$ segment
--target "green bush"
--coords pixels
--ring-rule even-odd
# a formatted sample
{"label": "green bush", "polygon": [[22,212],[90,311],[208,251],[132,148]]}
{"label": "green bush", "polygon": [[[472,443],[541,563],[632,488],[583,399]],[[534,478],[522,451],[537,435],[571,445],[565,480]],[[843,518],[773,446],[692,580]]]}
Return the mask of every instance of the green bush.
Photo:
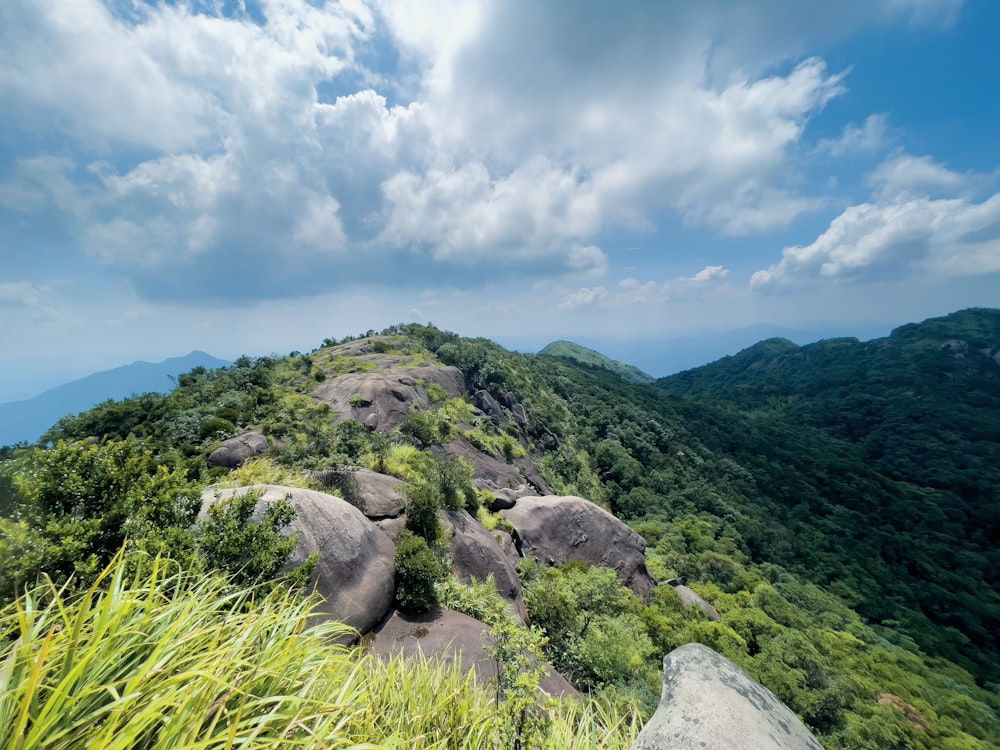
{"label": "green bush", "polygon": [[396,603],[401,610],[412,612],[424,612],[438,604],[437,585],[445,580],[447,573],[446,568],[430,548],[425,539],[405,530],[397,543],[395,557],[396,579]]}

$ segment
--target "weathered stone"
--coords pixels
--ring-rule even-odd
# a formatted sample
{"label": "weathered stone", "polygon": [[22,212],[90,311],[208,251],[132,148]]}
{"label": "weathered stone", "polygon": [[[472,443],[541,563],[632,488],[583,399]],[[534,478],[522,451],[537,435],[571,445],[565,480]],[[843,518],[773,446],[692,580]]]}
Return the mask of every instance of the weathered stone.
{"label": "weathered stone", "polygon": [[498,592],[509,604],[513,612],[524,622],[528,621],[521,584],[514,567],[495,537],[489,532],[465,510],[447,510],[442,515],[443,521],[452,531],[450,546],[452,557],[452,569],[456,577],[465,584],[474,581],[485,581],[492,575]]}
{"label": "weathered stone", "polygon": [[498,418],[502,421],[506,421],[506,415],[503,408],[500,404],[488,391],[480,389],[474,392],[473,396],[475,406],[488,416],[493,416]]}
{"label": "weathered stone", "polygon": [[381,519],[373,521],[375,525],[386,534],[393,544],[398,544],[399,539],[406,527],[406,520],[404,515],[399,517]]}
{"label": "weathered stone", "polygon": [[391,540],[356,508],[340,498],[323,492],[273,485],[257,485],[250,487],[218,490],[210,488],[202,492],[202,515],[206,514],[208,506],[219,500],[256,490],[262,493],[255,508],[254,520],[260,520],[269,505],[287,497],[297,515],[286,531],[298,536],[296,547],[284,569],[289,570],[299,566],[314,552],[321,553],[312,578],[313,588],[326,599],[314,613],[320,620],[334,620],[346,623],[363,633],[370,630],[383,619],[391,606],[394,596],[394,546]]}
{"label": "weathered stone", "polygon": [[[475,478],[480,485],[484,482],[495,488],[516,488],[528,482],[540,481],[542,487],[537,487],[536,492],[547,492],[547,486],[538,474],[537,469],[529,459],[518,459],[514,465],[506,463],[477,449],[464,437],[460,437],[450,443],[432,446],[430,451],[436,456],[444,456],[463,457],[472,465]],[[536,478],[533,480],[523,472],[526,470]]]}
{"label": "weathered stone", "polygon": [[313,472],[309,475],[321,482],[326,488],[331,489],[360,510],[372,520],[400,516],[408,499],[402,490],[404,483],[400,479],[364,468],[344,468]]}
{"label": "weathered stone", "polygon": [[654,583],[646,568],[644,555],[645,541],[640,535],[608,512],[582,498],[571,496],[520,497],[513,508],[500,512],[516,530],[515,541],[522,556],[535,556],[541,564],[558,566],[577,559],[589,565],[614,569],[623,585],[628,586],[642,599],[647,600]]}
{"label": "weathered stone", "polygon": [[220,446],[208,456],[207,463],[209,468],[217,467],[236,468],[253,456],[268,452],[270,447],[267,437],[258,431],[250,431],[236,437],[225,440]]}
{"label": "weathered stone", "polygon": [[632,746],[632,750],[822,750],[822,746],[788,707],[731,661],[702,645],[693,643],[679,647],[665,656],[663,684],[659,706]]}
{"label": "weathered stone", "polygon": [[673,587],[686,606],[697,606],[707,616],[710,621],[720,621],[720,616],[715,608],[710,603],[687,586],[677,584]]}
{"label": "weathered stone", "polygon": [[517,496],[514,489],[508,488],[500,488],[492,491],[494,498],[489,507],[489,511],[496,512],[514,507]]}
{"label": "weathered stone", "polygon": [[[496,675],[496,665],[486,650],[492,646],[489,627],[474,618],[448,609],[436,608],[426,613],[415,615],[396,611],[378,629],[370,646],[371,652],[385,659],[399,653],[406,657],[422,656],[442,659],[448,663],[459,661],[464,672],[474,672],[478,683],[488,686]],[[538,686],[548,694],[567,697],[580,697],[580,693],[556,671],[550,667]]]}
{"label": "weathered stone", "polygon": [[402,423],[408,416],[412,407],[428,408],[430,402],[426,386],[435,382],[451,397],[457,397],[465,392],[464,374],[458,368],[427,366],[413,367],[391,367],[385,370],[351,373],[327,379],[316,387],[310,395],[329,406],[337,413],[336,422],[354,419],[373,429],[388,431]]}

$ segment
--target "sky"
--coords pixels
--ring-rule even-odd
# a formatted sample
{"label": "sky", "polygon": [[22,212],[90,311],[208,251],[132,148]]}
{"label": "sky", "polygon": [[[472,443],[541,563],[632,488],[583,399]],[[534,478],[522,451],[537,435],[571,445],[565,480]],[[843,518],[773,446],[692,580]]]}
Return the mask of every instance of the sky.
{"label": "sky", "polygon": [[1000,51],[1000,4],[992,0],[910,0],[627,2],[532,0],[190,0],[3,0],[0,11],[0,401],[26,397],[62,380],[140,359],[156,361],[198,348],[220,357],[310,350],[331,339],[411,320],[531,348],[555,339],[621,340],[682,338],[760,325],[857,333],[977,306],[1000,307]]}

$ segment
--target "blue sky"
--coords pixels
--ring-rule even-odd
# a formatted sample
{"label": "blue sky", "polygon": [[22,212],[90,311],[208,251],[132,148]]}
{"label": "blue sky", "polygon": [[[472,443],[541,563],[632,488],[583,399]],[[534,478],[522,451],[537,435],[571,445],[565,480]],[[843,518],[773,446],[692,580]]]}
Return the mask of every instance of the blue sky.
{"label": "blue sky", "polygon": [[1000,4],[987,0],[913,0],[630,2],[267,0],[144,3],[139,0],[8,0],[0,5],[0,217],[0,401],[29,395],[56,381],[141,358],[155,360],[199,348],[220,356],[312,349],[324,339],[413,320],[505,342],[677,338],[764,324],[851,334],[976,306],[1000,306],[1000,52]]}

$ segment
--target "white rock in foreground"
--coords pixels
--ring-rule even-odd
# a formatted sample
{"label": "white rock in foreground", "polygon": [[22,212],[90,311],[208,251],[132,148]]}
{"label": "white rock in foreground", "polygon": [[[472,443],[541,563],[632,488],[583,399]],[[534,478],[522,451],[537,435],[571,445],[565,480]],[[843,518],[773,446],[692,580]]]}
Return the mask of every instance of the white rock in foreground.
{"label": "white rock in foreground", "polygon": [[663,687],[659,706],[632,746],[632,750],[823,750],[821,745],[788,707],[731,661],[702,644],[687,644],[674,650],[664,658]]}

